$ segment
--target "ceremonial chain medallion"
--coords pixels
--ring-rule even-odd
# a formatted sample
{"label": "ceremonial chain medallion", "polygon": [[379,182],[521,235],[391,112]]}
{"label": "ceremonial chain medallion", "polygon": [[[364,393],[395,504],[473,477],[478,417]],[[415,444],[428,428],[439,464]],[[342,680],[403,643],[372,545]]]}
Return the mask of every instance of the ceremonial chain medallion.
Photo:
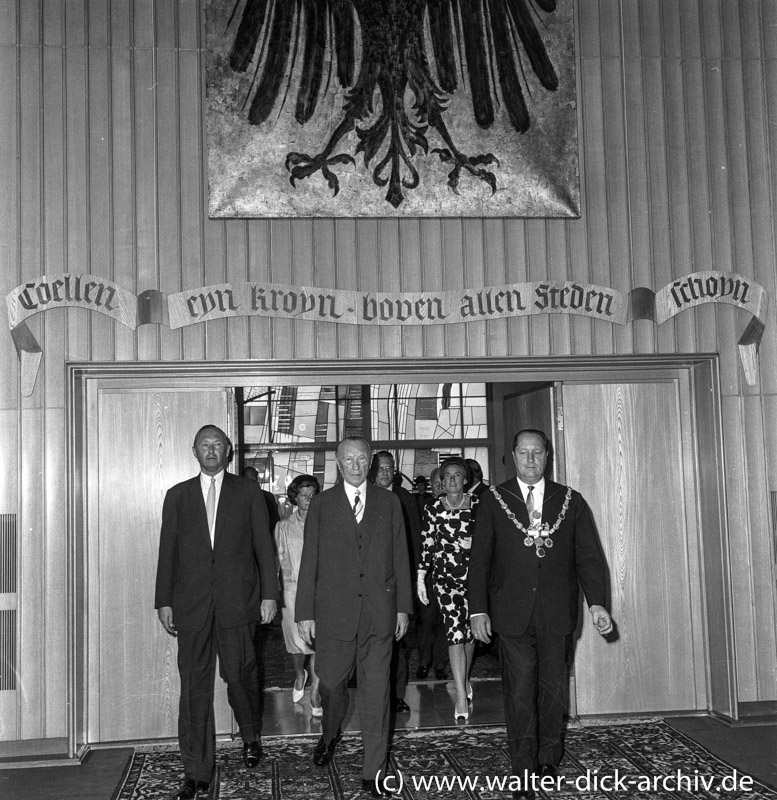
{"label": "ceremonial chain medallion", "polygon": [[538,510],[532,513],[532,520],[528,529],[524,527],[507,505],[495,487],[491,484],[490,489],[507,516],[524,536],[523,544],[528,547],[534,546],[537,557],[542,559],[546,554],[546,549],[553,548],[553,541],[551,537],[557,531],[567,512],[572,494],[572,489],[568,487],[564,503],[557,519],[552,527],[546,522],[540,524],[541,514]]}

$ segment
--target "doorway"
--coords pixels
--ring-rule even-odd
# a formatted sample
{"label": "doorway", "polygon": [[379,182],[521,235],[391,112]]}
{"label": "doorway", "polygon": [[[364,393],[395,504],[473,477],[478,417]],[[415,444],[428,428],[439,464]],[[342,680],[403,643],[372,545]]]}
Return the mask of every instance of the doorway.
{"label": "doorway", "polygon": [[[94,460],[93,445],[107,435],[99,412],[101,396],[128,390],[150,397],[166,395],[167,407],[179,421],[202,416],[203,405],[188,413],[170,405],[182,393],[211,392],[223,398],[226,386],[286,385],[331,384],[469,381],[488,382],[492,391],[493,428],[490,440],[502,451],[516,421],[507,407],[512,396],[534,391],[546,392],[547,402],[530,399],[552,423],[558,469],[566,470],[566,480],[581,491],[593,508],[610,564],[614,616],[621,626],[621,643],[603,650],[583,634],[579,643],[573,687],[573,709],[582,714],[709,710],[731,717],[735,706],[732,658],[723,663],[710,659],[711,647],[732,648],[725,548],[726,532],[721,498],[722,470],[696,472],[699,457],[720,463],[721,442],[715,413],[716,365],[714,358],[646,357],[612,363],[612,359],[566,360],[551,359],[405,362],[366,361],[299,364],[236,362],[196,364],[71,365],[72,492],[72,541],[74,553],[89,554],[96,546],[106,558],[104,520],[94,514],[90,500],[113,485],[100,474],[106,461]],[[95,624],[95,601],[101,616],[106,605],[93,592],[106,586],[108,563],[87,559],[88,569],[73,568],[73,616],[69,633],[73,643],[73,745],[138,738],[170,737],[175,691],[171,654],[155,654],[171,676],[152,690],[145,684],[142,690],[150,721],[158,705],[166,708],[163,725],[154,722],[138,736],[94,725],[95,708],[108,708],[110,681],[94,680],[95,655],[108,620]],[[682,598],[665,611],[667,616],[681,606],[684,622],[664,634],[638,618],[646,611],[635,607],[646,568],[658,550],[653,537],[659,528],[667,555],[684,540],[684,560],[668,557],[663,585],[683,584]],[[682,491],[675,499],[672,515],[657,527],[650,514],[655,505],[637,491],[653,461],[640,458],[658,419],[665,427],[672,458],[672,475],[682,479]],[[150,599],[130,607],[114,605],[123,627],[132,628],[130,617],[148,616],[146,636],[157,624]],[[676,660],[690,658],[690,669],[683,672],[682,689],[668,695],[658,685],[660,676],[673,676]],[[509,477],[509,451],[504,462],[498,452],[492,457],[493,483]],[[148,524],[146,550],[153,552],[159,525]],[[111,648],[126,667],[126,641],[116,641]],[[149,499],[149,513],[160,513],[163,493]],[[649,674],[659,651],[662,659],[660,675]],[[588,452],[609,477],[606,481],[591,466]],[[163,459],[160,441],[151,436],[155,458]],[[193,467],[183,456],[175,459],[189,476]],[[636,535],[637,520],[652,536]],[[180,479],[164,473],[165,488]],[[636,464],[646,468],[627,475],[626,468]],[[154,631],[151,649],[163,647]],[[159,413],[146,415],[153,430]],[[703,497],[718,498],[717,504],[703,504]],[[190,455],[188,428],[183,449]],[[620,502],[629,490],[634,502]],[[618,492],[603,491],[605,486],[618,486]],[[658,584],[650,583],[650,591],[660,593]],[[696,437],[700,423],[707,435]],[[139,582],[135,594],[144,594]],[[602,675],[609,676],[602,690]]]}

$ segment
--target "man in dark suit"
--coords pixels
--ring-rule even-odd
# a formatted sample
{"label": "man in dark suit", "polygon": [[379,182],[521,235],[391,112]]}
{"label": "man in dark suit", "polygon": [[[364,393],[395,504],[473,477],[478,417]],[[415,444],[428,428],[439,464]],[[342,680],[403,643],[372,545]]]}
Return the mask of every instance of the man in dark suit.
{"label": "man in dark suit", "polygon": [[[280,520],[280,515],[277,502],[275,497],[271,492],[261,489],[267,508],[270,533],[273,534],[275,527]],[[247,466],[241,472],[241,476],[249,480],[259,483],[259,472],[255,467]]]}
{"label": "man in dark suit", "polygon": [[382,786],[387,760],[390,703],[389,676],[393,641],[403,637],[413,608],[407,546],[401,504],[395,495],[367,482],[372,448],[362,438],[348,437],[338,444],[336,459],[344,482],[312,498],[306,519],[295,612],[301,637],[310,644],[315,640],[317,670],[324,713],[322,735],[314,751],[314,763],[323,767],[334,754],[348,706],[348,680],[355,663],[357,675],[357,703],[364,749],[361,786],[375,797],[387,793]]}
{"label": "man in dark suit", "polygon": [[164,629],[178,640],[178,666],[181,682],[178,734],[185,779],[174,799],[189,800],[208,790],[215,764],[215,737],[213,699],[216,659],[218,655],[221,675],[228,687],[228,697],[244,741],[243,758],[247,767],[255,767],[260,759],[260,705],[258,666],[253,646],[256,622],[269,623],[276,613],[279,593],[275,560],[265,501],[257,484],[225,472],[232,448],[225,433],[216,426],[206,425],[195,436],[193,452],[201,467],[200,474],[169,489],[164,501],[156,584],[155,606]]}
{"label": "man in dark suit", "polygon": [[483,471],[478,461],[472,457],[465,460],[470,469],[471,475],[471,479],[470,483],[466,489],[467,492],[478,496],[489,489],[489,485],[483,481]]}
{"label": "man in dark suit", "polygon": [[612,630],[612,621],[605,607],[607,569],[590,510],[580,494],[543,477],[548,459],[548,440],[542,431],[524,430],[515,435],[512,449],[518,476],[481,495],[472,540],[468,578],[468,597],[471,625],[476,640],[488,642],[493,631],[498,632],[508,741],[513,775],[521,778],[521,789],[513,791],[513,797],[528,800],[535,795],[531,776],[556,776],[561,757],[568,668],[578,616],[578,583],[582,586],[596,630],[604,636]]}
{"label": "man in dark suit", "polygon": [[[395,482],[394,477],[396,473],[394,455],[385,449],[374,454],[369,476],[371,481],[382,488],[393,492],[399,499],[402,506],[411,575],[416,568],[420,559],[421,543],[421,518],[415,496]],[[392,700],[395,712],[408,714],[411,710],[404,698],[408,682],[408,654],[405,638],[394,643],[391,670],[391,686],[393,694]]]}

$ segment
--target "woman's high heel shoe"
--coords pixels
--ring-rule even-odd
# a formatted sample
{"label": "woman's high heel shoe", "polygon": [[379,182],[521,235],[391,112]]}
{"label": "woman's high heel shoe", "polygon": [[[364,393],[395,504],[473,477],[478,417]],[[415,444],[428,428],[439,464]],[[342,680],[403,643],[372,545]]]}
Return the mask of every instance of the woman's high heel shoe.
{"label": "woman's high heel shoe", "polygon": [[307,682],[308,676],[308,671],[305,669],[303,672],[302,686],[301,689],[297,689],[297,682],[295,681],[292,692],[292,699],[294,703],[298,702],[303,698],[305,686]]}
{"label": "woman's high heel shoe", "polygon": [[469,710],[460,711],[457,706],[454,712],[454,716],[456,723],[460,720],[467,721],[469,717]]}
{"label": "woman's high heel shoe", "polygon": [[468,682],[467,687],[467,698],[468,702],[472,702],[474,692],[471,683]]}

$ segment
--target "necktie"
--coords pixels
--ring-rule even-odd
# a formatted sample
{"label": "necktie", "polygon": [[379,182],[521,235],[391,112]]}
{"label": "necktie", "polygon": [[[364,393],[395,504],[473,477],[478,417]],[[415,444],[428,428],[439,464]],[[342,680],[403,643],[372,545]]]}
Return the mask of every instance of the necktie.
{"label": "necktie", "polygon": [[355,494],[355,498],[353,508],[353,513],[356,520],[358,523],[360,520],[363,509],[362,503],[360,497],[360,491],[356,490]]}
{"label": "necktie", "polygon": [[206,512],[209,532],[212,538],[213,534],[213,527],[216,509],[216,497],[215,478],[211,478],[211,483],[208,491],[206,503]]}
{"label": "necktie", "polygon": [[535,502],[533,492],[534,488],[533,484],[528,487],[528,493],[526,499],[526,506],[530,522],[534,522],[534,517],[533,513],[535,508]]}

